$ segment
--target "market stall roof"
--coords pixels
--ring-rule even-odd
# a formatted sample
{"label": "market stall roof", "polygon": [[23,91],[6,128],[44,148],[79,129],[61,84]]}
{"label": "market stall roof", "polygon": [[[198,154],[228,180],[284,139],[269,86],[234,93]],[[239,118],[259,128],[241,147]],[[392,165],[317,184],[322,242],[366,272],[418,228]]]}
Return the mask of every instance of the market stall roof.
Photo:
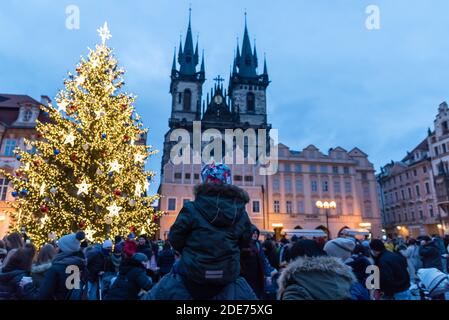
{"label": "market stall roof", "polygon": [[300,236],[307,237],[327,237],[327,235],[323,230],[319,229],[309,229],[311,230],[303,229],[287,229],[282,231],[282,233],[291,237],[291,236],[295,235],[298,237],[302,237]]}

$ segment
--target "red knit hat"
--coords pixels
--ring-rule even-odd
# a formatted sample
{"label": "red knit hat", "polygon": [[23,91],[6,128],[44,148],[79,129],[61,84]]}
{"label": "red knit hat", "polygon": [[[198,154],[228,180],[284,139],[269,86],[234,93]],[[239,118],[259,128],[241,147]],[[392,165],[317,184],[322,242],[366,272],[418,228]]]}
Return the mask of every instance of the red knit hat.
{"label": "red knit hat", "polygon": [[134,241],[128,240],[126,240],[123,249],[123,253],[126,257],[131,258],[137,251],[137,245]]}

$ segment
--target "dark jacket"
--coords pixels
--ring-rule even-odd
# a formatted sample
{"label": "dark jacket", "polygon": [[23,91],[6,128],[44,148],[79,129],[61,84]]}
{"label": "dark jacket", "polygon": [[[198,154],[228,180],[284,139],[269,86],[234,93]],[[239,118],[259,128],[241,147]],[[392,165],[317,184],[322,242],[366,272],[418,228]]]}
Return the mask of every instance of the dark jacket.
{"label": "dark jacket", "polygon": [[440,252],[435,243],[432,241],[425,245],[422,245],[419,250],[419,253],[421,257],[423,265],[423,268],[436,268],[441,271],[443,271],[442,261]]}
{"label": "dark jacket", "polygon": [[241,258],[240,262],[241,266],[241,275],[248,283],[251,287],[258,298],[262,299],[264,292],[264,277],[263,262],[261,257],[258,251],[254,245],[247,248],[243,248],[241,251]]}
{"label": "dark jacket", "polygon": [[112,262],[111,257],[111,253],[100,248],[93,248],[86,253],[87,257],[88,281],[92,282],[96,282],[98,280],[100,272],[115,272],[115,268]]}
{"label": "dark jacket", "polygon": [[366,280],[369,274],[366,273],[367,268],[372,264],[368,259],[368,258],[362,255],[356,255],[351,255],[351,258],[344,262],[351,267],[353,272],[357,279],[357,282],[352,285],[351,290],[353,300],[370,300],[369,290],[366,287]]}
{"label": "dark jacket", "polygon": [[72,270],[70,274],[65,272],[71,270],[66,267],[73,266],[79,267],[80,275],[80,286],[83,286],[87,280],[87,274],[86,261],[83,254],[81,251],[73,253],[66,254],[68,253],[61,252],[56,255],[52,262],[52,266],[47,271],[44,279],[39,290],[38,298],[42,300],[64,300],[68,299],[71,290],[67,289],[66,282],[67,278],[74,275]]}
{"label": "dark jacket", "polygon": [[200,284],[225,285],[236,280],[240,273],[240,248],[249,237],[251,224],[244,205],[250,200],[248,194],[241,188],[231,185],[219,185],[206,183],[199,185],[195,188],[195,201],[186,203],[179,214],[169,233],[169,240],[175,250],[181,252],[180,269],[184,271],[191,281]]}
{"label": "dark jacket", "polygon": [[316,257],[300,257],[291,262],[282,272],[278,280],[279,289],[278,296],[281,300],[350,300],[352,297],[351,292],[351,288],[356,279],[352,272],[350,267],[346,265],[340,260],[336,258],[327,256],[318,256]]}
{"label": "dark jacket", "polygon": [[[160,280],[143,298],[145,300],[193,300],[192,296],[186,288],[182,277],[174,271],[172,271]],[[236,280],[225,286],[223,288],[218,294],[208,300],[257,300],[256,296],[248,284],[243,277],[238,277]]]}
{"label": "dark jacket", "polygon": [[401,254],[392,252],[387,250],[383,250],[379,256],[375,258],[375,264],[379,267],[380,277],[380,290],[384,292],[387,297],[391,297],[396,293],[402,292],[406,290],[410,287],[410,279],[409,274],[407,268],[407,261]]}
{"label": "dark jacket", "polygon": [[23,270],[16,269],[6,272],[0,273],[0,300],[18,300],[27,299],[23,295],[21,288],[19,284],[21,280],[24,276],[29,276],[29,273]]}
{"label": "dark jacket", "polygon": [[160,252],[157,263],[160,269],[160,274],[164,275],[170,272],[172,268],[175,261],[175,258],[174,253],[172,249],[168,249]]}
{"label": "dark jacket", "polygon": [[131,259],[123,260],[118,276],[112,285],[109,291],[104,300],[136,300],[138,297],[138,295],[142,289],[147,291],[152,287],[152,282],[150,278],[146,275],[146,271],[141,262]]}
{"label": "dark jacket", "polygon": [[47,262],[49,263],[45,263],[37,265],[36,264],[32,266],[31,275],[34,284],[36,288],[40,287],[44,281],[46,272],[51,268],[52,264],[52,262]]}

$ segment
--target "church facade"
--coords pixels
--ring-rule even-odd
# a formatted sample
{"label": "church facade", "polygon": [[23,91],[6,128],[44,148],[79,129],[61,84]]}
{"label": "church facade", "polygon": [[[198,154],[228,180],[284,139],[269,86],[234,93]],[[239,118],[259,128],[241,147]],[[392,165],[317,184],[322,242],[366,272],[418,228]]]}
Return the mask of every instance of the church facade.
{"label": "church facade", "polygon": [[[251,200],[247,207],[247,211],[253,223],[260,229],[268,232],[294,228],[313,229],[320,228],[330,233],[333,238],[344,228],[358,228],[362,225],[369,228],[375,237],[380,235],[381,224],[373,166],[362,151],[356,148],[348,152],[341,148],[332,149],[327,156],[311,145],[301,152],[294,151],[281,144],[277,145],[270,134],[271,126],[268,122],[267,107],[267,89],[270,84],[266,60],[260,65],[256,48],[251,45],[246,20],[242,46],[237,46],[232,68],[226,89],[220,76],[214,79],[216,83],[210,92],[204,93],[203,86],[206,78],[204,56],[200,60],[198,44],[193,43],[190,17],[184,46],[180,43],[178,53],[174,55],[171,76],[170,92],[172,99],[169,129],[165,135],[162,159],[159,209],[167,213],[160,220],[160,238],[165,239],[184,203],[194,199],[194,186],[200,183],[200,174],[203,164],[212,161],[227,163],[232,170],[233,183],[247,190]],[[337,201],[337,210],[330,215],[316,209],[315,202],[319,200]],[[276,158],[276,164],[269,174],[261,174],[268,163],[261,160],[265,154]],[[237,137],[225,140],[228,132],[243,136],[239,145]],[[230,140],[232,153],[227,159],[226,149]],[[246,161],[236,161],[239,150]]]}

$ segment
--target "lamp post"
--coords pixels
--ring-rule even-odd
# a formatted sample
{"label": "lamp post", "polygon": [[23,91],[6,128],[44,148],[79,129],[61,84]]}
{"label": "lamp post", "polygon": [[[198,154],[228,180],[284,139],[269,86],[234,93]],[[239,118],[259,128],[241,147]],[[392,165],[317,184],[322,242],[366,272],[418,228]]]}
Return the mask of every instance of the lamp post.
{"label": "lamp post", "polygon": [[336,202],[334,201],[324,201],[324,202],[319,200],[319,201],[316,202],[316,207],[320,209],[325,209],[326,221],[326,225],[328,236],[329,240],[330,239],[329,220],[329,210],[332,209],[336,209]]}

